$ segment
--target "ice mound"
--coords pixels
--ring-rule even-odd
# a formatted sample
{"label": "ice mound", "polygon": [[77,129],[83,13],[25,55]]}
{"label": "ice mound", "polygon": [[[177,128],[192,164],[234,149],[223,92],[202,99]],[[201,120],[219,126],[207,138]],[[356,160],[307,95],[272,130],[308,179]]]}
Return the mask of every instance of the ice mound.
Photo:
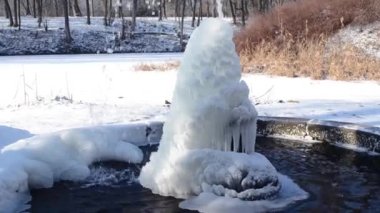
{"label": "ice mound", "polygon": [[119,128],[93,127],[95,128],[87,128],[67,130],[49,134],[36,136],[18,141],[3,148],[0,155],[0,210],[7,212],[14,212],[15,208],[20,204],[19,201],[25,202],[30,187],[33,188],[47,188],[53,186],[54,181],[65,180],[76,181],[83,180],[90,175],[90,170],[88,166],[95,161],[110,160],[116,160],[134,163],[140,163],[143,158],[143,153],[138,147],[130,143],[121,140],[126,137],[124,132]]}
{"label": "ice mound", "polygon": [[208,192],[202,192],[199,196],[191,198],[180,203],[180,207],[185,209],[194,210],[201,212],[214,213],[225,213],[236,212],[240,213],[265,212],[274,212],[282,210],[289,205],[301,200],[308,198],[308,194],[304,191],[296,184],[292,180],[287,177],[283,175],[279,174],[278,176],[282,187],[277,196],[273,199],[250,201],[244,201],[240,199],[228,197],[229,196],[218,196],[212,193]]}
{"label": "ice mound", "polygon": [[[233,30],[229,24],[219,19],[206,19],[192,34],[184,55],[178,75],[170,112],[164,125],[163,134],[158,151],[152,154],[149,163],[143,167],[139,179],[140,183],[154,192],[161,195],[185,198],[207,192],[220,196],[250,200],[267,199],[273,197],[281,188],[276,170],[264,156],[254,152],[256,133],[257,112],[249,99],[249,90],[245,82],[241,80],[241,69],[239,57],[236,53],[233,41]],[[238,151],[246,153],[230,152]]]}

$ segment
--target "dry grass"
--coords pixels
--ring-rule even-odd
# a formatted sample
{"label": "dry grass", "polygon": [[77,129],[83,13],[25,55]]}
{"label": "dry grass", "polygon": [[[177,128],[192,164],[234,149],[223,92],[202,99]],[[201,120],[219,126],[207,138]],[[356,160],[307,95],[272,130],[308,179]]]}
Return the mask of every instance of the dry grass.
{"label": "dry grass", "polygon": [[245,72],[254,72],[291,77],[306,76],[315,79],[351,80],[380,80],[380,60],[368,56],[359,49],[351,45],[346,45],[338,48],[326,50],[324,40],[312,40],[314,41],[301,42],[286,48],[277,46],[270,42],[263,42],[258,45],[256,51],[247,51],[241,52],[241,57],[243,66]]}
{"label": "dry grass", "polygon": [[245,29],[235,36],[235,40],[236,46],[241,58],[245,71],[256,72],[264,72],[270,74],[288,76],[294,77],[299,76],[308,76],[318,79],[355,80],[360,79],[367,79],[380,80],[380,61],[369,57],[355,47],[348,45],[341,47],[329,47],[327,51],[327,38],[342,28],[350,24],[366,25],[380,19],[380,0],[300,0],[302,1],[291,2],[273,9],[270,13],[253,17]]}
{"label": "dry grass", "polygon": [[141,63],[135,66],[134,65],[134,70],[137,71],[166,71],[176,69],[179,67],[180,63],[179,61],[169,61],[171,62],[161,63]]}

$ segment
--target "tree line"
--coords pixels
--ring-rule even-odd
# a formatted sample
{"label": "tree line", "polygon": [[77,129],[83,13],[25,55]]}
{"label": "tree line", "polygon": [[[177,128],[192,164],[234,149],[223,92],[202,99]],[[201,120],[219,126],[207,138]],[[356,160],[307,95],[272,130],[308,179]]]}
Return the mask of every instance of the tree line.
{"label": "tree line", "polygon": [[[182,42],[184,17],[188,16],[192,17],[191,25],[194,27],[198,25],[203,17],[217,17],[217,0],[120,0],[47,0],[0,0],[4,2],[0,8],[0,12],[9,20],[9,26],[20,28],[21,30],[22,22],[21,16],[31,16],[37,19],[38,27],[47,26],[47,22],[43,23],[45,17],[64,17],[65,21],[65,32],[67,41],[71,42],[69,16],[86,16],[86,23],[91,25],[91,17],[102,16],[104,21],[104,26],[109,26],[115,18],[119,18],[123,20],[123,28],[125,28],[124,23],[126,17],[131,17],[130,30],[134,31],[136,24],[136,17],[144,17],[148,16],[155,17],[160,21],[169,17],[174,17],[178,20],[180,28],[180,38]],[[289,0],[222,0],[224,16],[231,17],[234,24],[240,24],[244,25],[250,14],[251,13],[263,13],[269,11],[274,5],[281,4]]]}

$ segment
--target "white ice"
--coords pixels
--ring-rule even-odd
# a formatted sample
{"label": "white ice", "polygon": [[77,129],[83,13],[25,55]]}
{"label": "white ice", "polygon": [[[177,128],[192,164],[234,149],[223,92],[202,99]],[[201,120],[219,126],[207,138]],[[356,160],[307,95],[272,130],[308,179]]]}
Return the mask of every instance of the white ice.
{"label": "white ice", "polygon": [[134,131],[139,128],[145,128],[145,125],[134,125],[132,126],[115,126],[72,129],[48,134],[35,136],[25,139],[20,140],[1,149],[0,158],[0,209],[9,212],[14,212],[28,197],[28,192],[30,188],[47,188],[52,187],[54,182],[62,180],[76,181],[83,180],[90,175],[90,170],[88,166],[93,162],[105,160],[116,160],[134,163],[140,163],[143,158],[143,153],[136,145],[126,142],[126,139],[137,144],[146,140],[146,131]]}
{"label": "white ice", "polygon": [[280,184],[281,182],[282,187],[279,193],[275,199],[254,201],[243,201],[239,199],[235,198],[232,199],[226,196],[222,197],[209,192],[202,192],[199,196],[191,198],[180,203],[180,207],[186,209],[192,210],[196,210],[200,212],[215,213],[224,213],[237,212],[241,213],[264,212],[268,212],[279,211],[292,204],[298,201],[306,199],[309,195],[305,192],[295,183],[288,177],[278,173]]}
{"label": "white ice", "polygon": [[[218,19],[209,19],[202,22],[201,26],[195,30],[186,49],[177,77],[171,108],[163,129],[163,134],[158,151],[152,154],[148,163],[142,169],[139,180],[143,186],[151,189],[153,193],[181,198],[190,198],[198,195],[202,197],[206,194],[218,197],[223,197],[233,210],[239,210],[241,201],[236,203],[235,199],[244,200],[258,200],[277,198],[273,203],[279,202],[276,194],[280,189],[277,171],[265,157],[254,152],[257,113],[249,98],[249,89],[245,82],[241,81],[240,64],[232,39],[233,33],[230,25]],[[296,200],[296,193],[292,193],[287,199]],[[201,206],[195,204],[190,207],[201,211]],[[239,149],[245,153],[235,153]],[[305,193],[301,189],[297,192]]]}

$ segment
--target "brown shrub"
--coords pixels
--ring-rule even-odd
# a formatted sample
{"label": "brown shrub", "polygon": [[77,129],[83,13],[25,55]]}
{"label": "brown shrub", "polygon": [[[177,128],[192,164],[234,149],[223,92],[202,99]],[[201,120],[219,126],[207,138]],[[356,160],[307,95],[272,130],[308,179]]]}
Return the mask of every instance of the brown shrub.
{"label": "brown shrub", "polygon": [[346,80],[369,79],[380,80],[380,60],[372,58],[365,54],[360,50],[350,45],[327,47],[327,39],[328,37],[349,24],[357,24],[362,25],[370,23],[380,19],[380,0],[304,0],[288,3],[277,7],[267,14],[257,15],[252,18],[246,28],[244,29],[235,36],[235,41],[237,49],[241,57],[241,62],[245,72],[264,72],[270,74],[294,77],[299,76],[308,76],[317,79],[324,79],[329,78],[339,80]]}
{"label": "brown shrub", "polygon": [[359,49],[350,45],[346,45],[339,48],[326,50],[324,41],[315,41],[301,42],[297,43],[292,49],[286,48],[280,48],[271,42],[261,42],[255,52],[241,52],[241,62],[244,68],[244,72],[266,73],[272,75],[276,75],[292,77],[305,76],[315,79],[352,80],[380,80],[380,60],[368,56]]}
{"label": "brown shrub", "polygon": [[141,63],[135,66],[134,65],[134,70],[137,71],[166,71],[178,68],[180,64],[180,62],[178,61],[170,61],[172,62],[158,63]]}
{"label": "brown shrub", "polygon": [[300,0],[293,2],[289,2],[275,8],[268,13],[256,15],[251,18],[246,28],[237,34],[235,38],[236,45],[238,52],[248,48],[251,49],[264,40],[267,41],[274,41],[278,45],[284,45],[288,40],[297,41],[307,39],[318,39],[321,35],[328,36],[345,26],[352,23],[361,24],[366,24],[380,19],[380,0]]}

